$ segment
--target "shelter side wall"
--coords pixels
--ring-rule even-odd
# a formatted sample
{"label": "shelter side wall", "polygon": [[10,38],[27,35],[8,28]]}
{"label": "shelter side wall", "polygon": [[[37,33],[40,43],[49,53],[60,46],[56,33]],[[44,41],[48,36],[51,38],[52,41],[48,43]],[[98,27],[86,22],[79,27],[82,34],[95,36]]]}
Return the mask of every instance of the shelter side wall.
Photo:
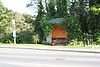
{"label": "shelter side wall", "polygon": [[64,26],[54,26],[52,33],[52,37],[55,38],[67,38],[68,32],[66,31],[66,27]]}
{"label": "shelter side wall", "polygon": [[48,43],[52,43],[52,35],[48,35],[50,36],[46,37],[46,42]]}

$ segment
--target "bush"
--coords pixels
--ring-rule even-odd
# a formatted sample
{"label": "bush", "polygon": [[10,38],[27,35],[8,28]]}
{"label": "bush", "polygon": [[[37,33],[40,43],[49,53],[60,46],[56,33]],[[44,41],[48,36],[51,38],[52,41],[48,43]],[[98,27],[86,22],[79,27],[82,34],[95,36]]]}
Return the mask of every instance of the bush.
{"label": "bush", "polygon": [[95,34],[96,39],[95,40],[96,44],[99,45],[100,43],[100,33],[99,32]]}
{"label": "bush", "polygon": [[21,31],[23,32],[19,32],[17,35],[17,43],[27,43],[28,44],[33,43],[32,38],[32,37],[34,33],[30,31]]}
{"label": "bush", "polygon": [[39,35],[38,34],[34,34],[32,37],[32,39],[33,43],[37,44],[38,41],[39,43]]}
{"label": "bush", "polygon": [[0,36],[0,42],[3,43],[13,43],[13,38],[12,33],[8,34],[7,34]]}
{"label": "bush", "polygon": [[[39,37],[36,33],[35,35],[34,32],[30,31],[21,31],[23,32],[18,32],[16,35],[16,41],[19,45],[21,43],[26,44],[30,44],[35,43],[39,41]],[[8,43],[6,44],[10,43],[13,43],[13,34],[11,33],[9,34],[7,34],[0,36],[0,43]]]}

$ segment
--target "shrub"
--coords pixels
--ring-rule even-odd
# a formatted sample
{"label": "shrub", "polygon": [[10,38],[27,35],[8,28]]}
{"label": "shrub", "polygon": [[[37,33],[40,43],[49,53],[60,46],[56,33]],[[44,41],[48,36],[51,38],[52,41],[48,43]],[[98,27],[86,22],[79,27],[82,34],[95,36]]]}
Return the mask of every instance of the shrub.
{"label": "shrub", "polygon": [[17,43],[29,43],[27,44],[33,43],[32,40],[33,32],[29,31],[23,31],[18,33],[17,34]]}
{"label": "shrub", "polygon": [[39,43],[39,35],[38,34],[34,34],[32,37],[32,39],[33,43],[37,44],[38,41]]}

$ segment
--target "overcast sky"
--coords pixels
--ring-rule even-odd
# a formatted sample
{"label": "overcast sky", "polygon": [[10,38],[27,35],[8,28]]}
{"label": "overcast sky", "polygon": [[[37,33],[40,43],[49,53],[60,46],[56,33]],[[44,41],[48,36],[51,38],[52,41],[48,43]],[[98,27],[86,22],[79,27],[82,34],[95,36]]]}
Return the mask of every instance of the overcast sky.
{"label": "overcast sky", "polygon": [[31,1],[29,0],[1,0],[5,7],[6,7],[11,10],[16,11],[18,11],[20,13],[27,13],[32,15],[36,15],[36,8],[32,9],[31,8],[27,8],[26,5],[27,4]]}

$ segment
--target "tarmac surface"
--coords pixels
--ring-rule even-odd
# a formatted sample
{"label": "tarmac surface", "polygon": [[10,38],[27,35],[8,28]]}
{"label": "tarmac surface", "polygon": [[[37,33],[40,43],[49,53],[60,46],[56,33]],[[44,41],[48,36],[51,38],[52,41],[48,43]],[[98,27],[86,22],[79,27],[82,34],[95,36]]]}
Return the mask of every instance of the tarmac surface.
{"label": "tarmac surface", "polygon": [[1,46],[0,49],[0,67],[100,67],[100,50],[98,49],[93,50],[95,49],[67,49],[55,48],[39,47],[26,47],[28,46],[21,47],[15,46],[17,47],[13,46],[5,46],[7,47]]}

